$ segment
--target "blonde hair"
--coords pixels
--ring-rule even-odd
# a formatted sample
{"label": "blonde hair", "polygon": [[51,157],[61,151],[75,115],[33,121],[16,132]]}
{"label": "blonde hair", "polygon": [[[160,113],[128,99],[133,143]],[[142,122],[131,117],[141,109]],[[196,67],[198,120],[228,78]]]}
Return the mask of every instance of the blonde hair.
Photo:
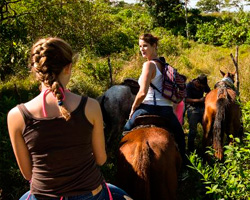
{"label": "blonde hair", "polygon": [[64,88],[58,79],[58,76],[66,66],[72,63],[73,52],[70,45],[63,40],[59,38],[48,37],[50,38],[39,39],[31,48],[30,64],[29,66],[33,72],[35,72],[38,80],[44,83],[45,86],[48,87],[57,99],[59,108],[62,116],[67,120],[70,119],[70,113],[63,104],[64,93],[63,95]]}

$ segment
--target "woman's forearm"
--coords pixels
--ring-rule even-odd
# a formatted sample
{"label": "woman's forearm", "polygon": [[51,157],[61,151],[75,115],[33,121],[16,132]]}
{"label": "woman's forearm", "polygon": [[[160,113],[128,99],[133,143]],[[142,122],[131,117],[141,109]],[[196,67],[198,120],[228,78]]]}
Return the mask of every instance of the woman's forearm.
{"label": "woman's forearm", "polygon": [[135,100],[132,106],[132,108],[136,109],[143,101],[145,99],[146,95],[146,93],[142,91],[140,93],[140,90],[136,96]]}

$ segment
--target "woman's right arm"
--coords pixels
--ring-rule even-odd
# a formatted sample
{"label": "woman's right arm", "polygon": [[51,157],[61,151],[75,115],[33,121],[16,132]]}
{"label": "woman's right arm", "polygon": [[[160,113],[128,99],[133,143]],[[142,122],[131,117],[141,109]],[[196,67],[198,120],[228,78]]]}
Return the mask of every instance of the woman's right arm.
{"label": "woman's right arm", "polygon": [[22,174],[26,180],[31,180],[32,174],[32,165],[29,152],[22,135],[22,132],[25,126],[25,123],[22,115],[17,107],[15,107],[8,113],[7,120],[9,134],[14,153],[19,167]]}
{"label": "woman's right arm", "polygon": [[151,62],[148,61],[143,64],[143,66],[141,76],[140,88],[138,92],[132,105],[131,111],[129,117],[130,118],[131,118],[134,112],[138,106],[142,103],[146,96],[151,82],[152,78],[154,78],[156,72],[155,65]]}
{"label": "woman's right arm", "polygon": [[88,119],[93,125],[92,139],[92,143],[93,153],[97,164],[101,166],[102,165],[106,162],[107,158],[105,147],[105,140],[103,126],[103,120],[100,106],[98,102],[94,99],[90,98],[89,97],[86,105],[85,112],[86,116]]}

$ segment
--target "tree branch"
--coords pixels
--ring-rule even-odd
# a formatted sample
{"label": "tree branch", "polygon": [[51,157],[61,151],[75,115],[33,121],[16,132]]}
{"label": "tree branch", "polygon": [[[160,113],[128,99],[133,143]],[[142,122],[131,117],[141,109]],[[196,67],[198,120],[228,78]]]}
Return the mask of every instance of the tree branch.
{"label": "tree branch", "polygon": [[236,50],[235,59],[232,54],[232,52],[230,55],[232,59],[236,69],[236,87],[239,94],[239,84],[240,84],[239,80],[239,76],[238,63],[238,51],[239,47],[237,46],[236,45]]}

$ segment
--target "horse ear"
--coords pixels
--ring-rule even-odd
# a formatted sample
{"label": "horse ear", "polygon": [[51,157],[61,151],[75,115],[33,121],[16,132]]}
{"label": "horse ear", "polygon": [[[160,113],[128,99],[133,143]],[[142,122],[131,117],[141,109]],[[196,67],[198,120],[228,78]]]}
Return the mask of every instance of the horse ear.
{"label": "horse ear", "polygon": [[236,73],[236,69],[233,73],[232,71],[232,75],[235,75]]}
{"label": "horse ear", "polygon": [[221,69],[220,72],[224,78],[225,74]]}

